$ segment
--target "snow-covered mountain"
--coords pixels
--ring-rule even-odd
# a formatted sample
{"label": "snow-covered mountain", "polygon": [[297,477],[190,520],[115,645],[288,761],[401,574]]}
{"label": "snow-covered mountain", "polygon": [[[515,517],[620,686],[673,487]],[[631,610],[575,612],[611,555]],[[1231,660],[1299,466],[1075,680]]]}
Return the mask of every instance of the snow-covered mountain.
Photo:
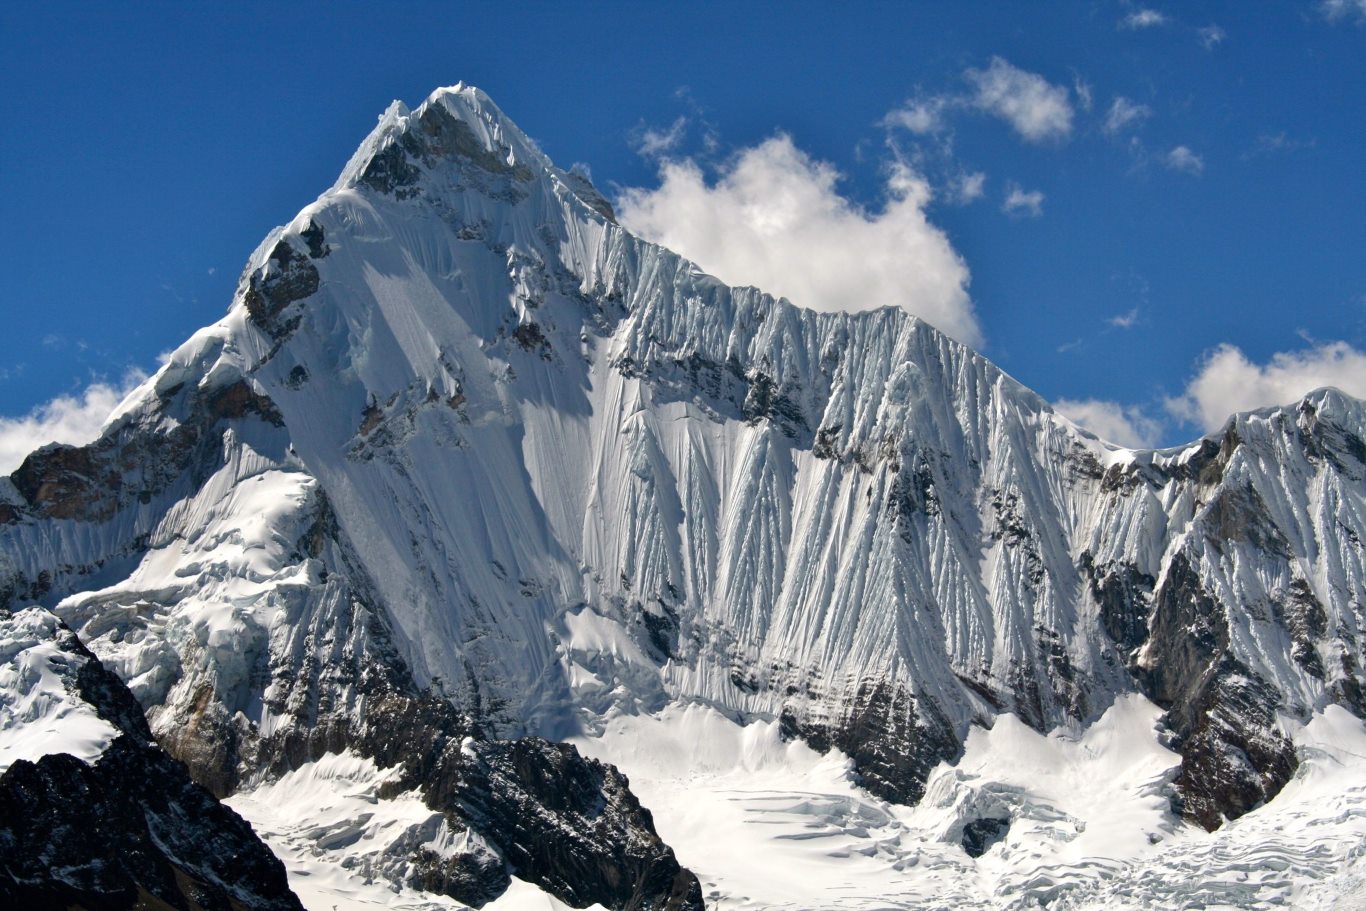
{"label": "snow-covered mountain", "polygon": [[1120,450],[1081,431],[981,356],[897,308],[848,315],[810,312],[751,288],[731,288],[617,225],[610,204],[579,174],[558,169],[476,88],[438,90],[416,111],[392,105],[331,188],[253,253],[227,316],[189,339],[118,411],[97,443],[37,451],[0,488],[0,606],[49,606],[136,694],[159,741],[207,787],[245,807],[282,781],[349,782],[379,807],[316,827],[308,850],[376,879],[481,904],[501,894],[511,873],[571,904],[629,908],[701,907],[704,888],[663,842],[624,775],[561,741],[613,759],[624,718],[674,717],[693,706],[849,757],[868,799],[915,805],[928,793],[959,806],[951,838],[984,852],[1019,818],[1020,805],[954,791],[942,777],[977,732],[1008,712],[1033,731],[1084,731],[1125,700],[1147,698],[1165,711],[1165,736],[1180,758],[1158,788],[1179,816],[1212,830],[1275,797],[1302,762],[1293,736],[1331,705],[1366,714],[1360,667],[1366,590],[1366,405],[1329,388],[1287,407],[1234,416],[1221,433],[1172,451]]}

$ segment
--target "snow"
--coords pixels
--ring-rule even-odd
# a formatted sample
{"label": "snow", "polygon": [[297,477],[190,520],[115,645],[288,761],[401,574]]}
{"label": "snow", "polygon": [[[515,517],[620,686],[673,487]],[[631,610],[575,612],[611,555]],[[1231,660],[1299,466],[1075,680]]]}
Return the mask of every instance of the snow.
{"label": "snow", "polygon": [[[267,267],[269,251],[315,224],[328,238],[318,292],[291,310],[300,322],[283,345],[253,325],[240,298],[222,322],[195,335],[122,408],[112,427],[144,420],[163,430],[187,418],[159,398],[182,385],[203,390],[242,377],[280,409],[286,428],[223,441],[225,465],[200,492],[176,491],[105,526],[0,529],[6,554],[32,576],[46,565],[93,565],[141,532],[157,547],[138,568],[57,605],[149,705],[192,697],[205,677],[231,706],[252,703],[250,673],[217,643],[247,640],[251,657],[270,649],[280,606],[312,582],[308,564],[287,554],[316,493],[325,493],[391,621],[418,683],[443,681],[457,701],[474,698],[466,680],[509,710],[499,730],[558,736],[611,711],[697,699],[756,717],[779,713],[793,684],[826,708],[847,704],[863,679],[900,679],[935,703],[958,738],[988,713],[972,685],[1008,697],[1030,676],[1039,680],[1041,726],[1067,724],[1079,700],[1098,711],[1134,686],[1106,633],[1081,558],[1157,578],[1176,555],[1191,558],[1205,587],[1227,603],[1269,605],[1301,578],[1326,610],[1328,637],[1362,642],[1352,598],[1366,586],[1366,552],[1346,545],[1339,525],[1366,532],[1360,491],[1286,444],[1274,411],[1240,418],[1241,452],[1227,483],[1253,485],[1280,527],[1294,530],[1289,556],[1201,546],[1211,523],[1209,494],[1192,481],[1110,490],[1093,474],[1167,470],[1194,457],[1198,446],[1158,454],[1116,449],[1084,435],[985,359],[900,310],[814,314],[751,289],[732,289],[605,219],[481,91],[462,84],[437,91],[417,110],[391,106],[334,187],[258,248],[247,270]],[[511,172],[492,176],[459,159],[422,161],[411,195],[374,193],[361,182],[370,159],[439,105]],[[1235,657],[1286,692],[1298,717],[1325,704],[1328,685],[1288,659],[1281,629],[1259,618],[1234,640]],[[641,613],[666,614],[680,618],[676,649],[662,665],[641,632]],[[747,417],[761,375],[788,404],[788,416]],[[1044,628],[1077,674],[1075,693],[1055,679]],[[525,351],[512,333],[534,322],[547,346]],[[732,682],[738,667],[770,685],[743,691]],[[142,612],[111,630],[93,618]],[[1337,399],[1324,413],[1360,407]]]}
{"label": "snow", "polygon": [[[327,755],[275,779],[253,783],[224,801],[245,818],[285,865],[292,888],[309,911],[369,911],[380,908],[402,911],[443,911],[467,908],[454,900],[404,886],[411,849],[417,843],[444,855],[466,850],[487,850],[477,835],[452,832],[441,814],[426,807],[415,794],[380,799],[378,790],[398,773],[398,769],[379,770],[372,761],[347,753]],[[532,884],[514,879],[507,892],[484,908],[496,911],[567,911],[568,907]],[[589,911],[606,911],[596,904]]]}
{"label": "snow", "polygon": [[36,761],[49,753],[66,753],[92,763],[121,732],[99,717],[95,709],[76,692],[76,676],[87,659],[58,648],[59,620],[43,608],[32,607],[0,621],[0,774],[18,760]]}
{"label": "snow", "polygon": [[[573,740],[580,751],[620,766],[683,864],[699,874],[710,909],[1011,909],[1045,905],[1059,909],[1187,907],[1199,897],[1207,908],[1366,908],[1366,727],[1338,706],[1315,716],[1295,737],[1304,761],[1297,776],[1274,801],[1210,835],[1171,815],[1169,785],[1180,759],[1160,742],[1160,710],[1138,695],[1121,698],[1090,728],[1038,734],[1010,715],[999,716],[991,729],[974,728],[961,761],[933,772],[924,802],[912,808],[884,803],[857,787],[848,760],[835,751],[823,757],[802,744],[782,741],[773,721],[739,725],[709,706],[673,706],[655,716],[618,715],[597,735]],[[974,860],[959,845],[964,820],[997,814],[1012,821],[1005,838]]]}

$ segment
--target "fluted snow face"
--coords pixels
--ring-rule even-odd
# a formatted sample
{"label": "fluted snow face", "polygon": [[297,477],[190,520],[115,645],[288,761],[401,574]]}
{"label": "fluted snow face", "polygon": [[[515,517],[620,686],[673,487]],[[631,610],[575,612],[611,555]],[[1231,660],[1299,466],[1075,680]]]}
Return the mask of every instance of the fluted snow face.
{"label": "fluted snow face", "polygon": [[[856,317],[805,312],[750,289],[729,289],[667,251],[639,242],[587,203],[510,128],[488,129],[489,103],[469,90],[441,95],[389,131],[454,134],[439,111],[470,125],[490,161],[436,159],[407,185],[375,193],[358,164],[351,181],[299,217],[294,231],[317,225],[331,252],[315,262],[322,281],[284,345],[258,369],[278,340],[245,330],[242,365],[281,408],[298,456],[332,494],[340,519],[411,640],[421,675],[461,682],[468,664],[512,706],[513,721],[556,720],[566,698],[599,711],[615,703],[694,695],[733,708],[776,713],[794,681],[836,698],[863,677],[894,680],[943,702],[960,726],[977,710],[955,673],[1006,693],[1023,677],[1046,682],[1034,711],[1047,723],[1081,711],[1094,676],[1108,694],[1117,684],[1094,626],[1076,614],[1080,583],[1069,546],[1072,517],[1058,514],[1076,482],[1068,453],[1090,451],[1028,393],[978,356],[897,310]],[[1089,678],[1051,693],[1035,627],[1058,633],[1064,655]],[[604,623],[576,618],[586,611],[621,629],[609,636],[574,633]],[[301,365],[313,378],[294,389],[288,378]],[[336,378],[319,376],[319,364],[335,364]],[[651,678],[618,689],[621,676]],[[644,616],[659,634],[641,636]]]}
{"label": "fluted snow face", "polygon": [[[1159,453],[1121,451],[1084,434],[984,358],[900,310],[818,315],[749,288],[729,288],[674,254],[629,235],[591,185],[554,167],[477,89],[441,90],[415,111],[393,106],[332,188],[256,250],[228,316],[189,341],[126,405],[110,435],[171,434],[212,391],[241,387],[267,404],[224,430],[210,465],[93,519],[52,515],[0,526],[10,576],[59,605],[169,728],[191,713],[206,684],[236,725],[257,735],[272,724],[260,701],[283,651],[299,648],[301,617],[329,616],[340,590],[298,546],[324,497],[355,563],[347,569],[383,609],[414,676],[504,731],[567,736],[617,710],[647,711],[698,699],[736,716],[783,717],[794,731],[858,752],[849,717],[875,715],[877,735],[924,760],[883,792],[913,799],[935,760],[955,756],[972,721],[1011,711],[1039,730],[1097,718],[1139,679],[1167,702],[1200,714],[1202,670],[1226,656],[1284,697],[1282,708],[1300,716],[1331,701],[1359,704],[1360,615],[1366,567],[1361,403],[1327,391],[1293,407],[1238,417],[1225,437]],[[1210,626],[1210,643],[1185,648],[1176,633],[1195,619]],[[45,567],[67,566],[48,596],[31,586]],[[1217,606],[1193,619],[1182,614],[1199,595]],[[2,494],[21,512],[36,502],[16,489]]]}

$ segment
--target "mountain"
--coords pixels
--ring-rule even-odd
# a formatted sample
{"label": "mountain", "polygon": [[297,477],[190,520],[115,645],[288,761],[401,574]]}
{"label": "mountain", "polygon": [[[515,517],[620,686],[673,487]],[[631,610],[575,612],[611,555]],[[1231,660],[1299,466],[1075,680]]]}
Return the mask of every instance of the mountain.
{"label": "mountain", "polygon": [[[1012,715],[1030,731],[1087,730],[1131,696],[1155,702],[1179,766],[1161,787],[1176,816],[1211,830],[1273,800],[1303,761],[1294,733],[1333,705],[1363,716],[1361,650],[1366,569],[1366,405],[1330,388],[1292,405],[1234,416],[1218,435],[1160,452],[1117,449],[1080,430],[980,355],[898,308],[853,314],[813,313],[752,288],[729,288],[677,255],[632,236],[584,176],[557,168],[480,90],[440,89],[413,112],[395,102],[328,191],[252,253],[227,316],[194,336],[121,405],[95,444],[42,448],[0,485],[0,605],[50,607],[136,695],[159,742],[214,794],[248,802],[284,780],[350,782],[380,807],[308,831],[309,857],[337,850],[367,877],[480,905],[500,895],[514,875],[577,907],[698,908],[705,888],[677,859],[620,770],[581,754],[627,723],[696,708],[849,758],[863,792],[894,804],[916,804],[978,731]],[[1018,820],[980,794],[965,802],[951,837],[980,854]]]}

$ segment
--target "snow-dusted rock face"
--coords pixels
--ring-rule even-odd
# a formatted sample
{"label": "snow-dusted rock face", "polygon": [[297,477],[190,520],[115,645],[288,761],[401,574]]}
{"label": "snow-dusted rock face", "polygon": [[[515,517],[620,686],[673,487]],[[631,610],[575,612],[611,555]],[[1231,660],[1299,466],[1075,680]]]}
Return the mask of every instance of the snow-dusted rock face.
{"label": "snow-dusted rock face", "polygon": [[137,907],[249,909],[253,911],[296,911],[302,907],[287,885],[285,869],[244,820],[192,781],[185,767],[155,745],[140,707],[121,679],[108,671],[51,612],[34,606],[14,614],[0,610],[0,873],[0,897],[6,907],[116,909]]}
{"label": "snow-dusted rock face", "polygon": [[[615,771],[543,742],[599,730],[608,717],[700,701],[732,717],[777,720],[784,734],[852,756],[868,790],[895,801],[918,801],[936,764],[960,755],[971,724],[1009,711],[1036,730],[1090,724],[1121,695],[1141,690],[1166,710],[1182,765],[1176,784],[1185,815],[1211,828],[1276,794],[1298,763],[1283,726],[1333,702],[1366,713],[1360,666],[1366,567],[1366,407],[1332,389],[1293,406],[1234,417],[1223,433],[1173,451],[1121,451],[1080,431],[982,357],[900,310],[819,315],[749,288],[728,288],[677,255],[629,235],[589,183],[556,167],[476,88],[441,89],[414,112],[395,103],[331,189],[253,253],[227,316],[183,345],[89,447],[39,450],[0,489],[0,601],[50,604],[134,690],[161,741],[221,795],[346,749],[405,775],[393,792],[415,793],[470,838],[460,850],[420,848],[393,858],[393,873],[475,901],[497,893],[508,867],[564,897],[616,907],[694,907],[701,899]],[[527,815],[594,835],[579,855],[507,830]],[[601,865],[615,843],[638,848],[625,877]],[[592,792],[612,810],[594,816]]]}

